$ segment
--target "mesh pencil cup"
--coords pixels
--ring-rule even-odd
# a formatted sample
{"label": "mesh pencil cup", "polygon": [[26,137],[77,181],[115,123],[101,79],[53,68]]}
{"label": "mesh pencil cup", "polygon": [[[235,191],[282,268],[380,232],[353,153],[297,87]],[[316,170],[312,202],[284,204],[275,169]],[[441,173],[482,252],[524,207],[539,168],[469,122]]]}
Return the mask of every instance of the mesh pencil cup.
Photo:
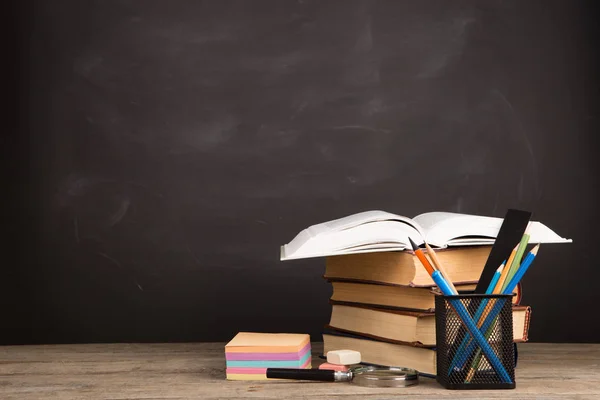
{"label": "mesh pencil cup", "polygon": [[[453,296],[435,295],[436,351],[437,365],[436,380],[447,389],[512,389],[516,388],[514,371],[515,361],[513,339],[512,294],[505,295],[495,294],[461,294]],[[479,328],[477,333],[468,329],[464,318],[470,318],[474,326]]]}

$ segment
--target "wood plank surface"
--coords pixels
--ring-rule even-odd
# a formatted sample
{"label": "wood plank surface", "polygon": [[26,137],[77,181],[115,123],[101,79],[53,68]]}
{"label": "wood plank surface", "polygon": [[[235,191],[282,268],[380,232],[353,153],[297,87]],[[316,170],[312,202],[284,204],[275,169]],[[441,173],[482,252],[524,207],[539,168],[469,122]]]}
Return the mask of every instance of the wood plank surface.
{"label": "wood plank surface", "polygon": [[[513,390],[471,391],[455,391],[443,389],[434,379],[420,378],[419,385],[405,388],[385,389],[364,388],[348,383],[331,383],[286,381],[250,382],[225,380],[224,343],[192,343],[188,344],[99,344],[77,345],[13,346],[0,347],[0,400],[25,399],[209,399],[261,398],[278,400],[307,398],[386,399],[397,397],[408,399],[470,398],[477,399],[600,399],[600,344],[545,344],[525,343],[519,345],[519,360],[516,372],[517,388]],[[313,343],[313,354],[318,355],[322,347],[322,343]],[[315,356],[313,367],[323,361]]]}

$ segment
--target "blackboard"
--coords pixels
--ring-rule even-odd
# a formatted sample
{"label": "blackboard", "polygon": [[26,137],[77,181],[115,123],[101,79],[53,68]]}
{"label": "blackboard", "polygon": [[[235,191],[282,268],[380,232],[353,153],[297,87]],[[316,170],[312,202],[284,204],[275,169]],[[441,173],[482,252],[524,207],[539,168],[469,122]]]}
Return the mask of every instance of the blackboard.
{"label": "blackboard", "polygon": [[524,282],[524,303],[532,306],[531,341],[598,341],[598,330],[590,328],[589,308],[600,299],[594,285],[600,277],[592,251],[598,240],[597,138],[597,53],[591,4],[575,1],[207,1],[90,1],[30,2],[20,9],[19,130],[12,150],[11,169],[30,171],[9,182],[14,208],[8,229],[14,233],[5,268],[9,327],[0,334],[4,343],[37,343],[143,341],[225,341],[240,331],[309,332],[316,341],[328,320],[330,287],[323,279],[324,259],[279,261],[279,247],[312,224],[372,208],[410,216],[437,209],[503,217],[507,208],[525,209],[574,244],[545,246]]}

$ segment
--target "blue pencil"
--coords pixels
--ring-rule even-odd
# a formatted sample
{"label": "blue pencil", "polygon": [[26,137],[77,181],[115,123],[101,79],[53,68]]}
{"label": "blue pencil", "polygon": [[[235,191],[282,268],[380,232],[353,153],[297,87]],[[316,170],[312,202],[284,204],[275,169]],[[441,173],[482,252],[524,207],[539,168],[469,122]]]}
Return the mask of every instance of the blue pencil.
{"label": "blue pencil", "polygon": [[522,278],[534,260],[537,255],[539,248],[539,244],[533,248],[527,255],[519,268],[507,286],[507,290],[510,287],[516,287],[516,286]]}
{"label": "blue pencil", "polygon": [[[514,289],[522,278],[527,270],[535,259],[540,246],[539,244],[531,250],[523,261],[517,272],[506,287],[502,294],[508,294],[512,293]],[[488,315],[481,327],[479,332],[486,332],[492,324],[503,307],[504,301],[498,301],[492,310]],[[474,343],[470,342],[467,346],[467,348],[464,354],[468,356],[473,351]],[[468,358],[463,355],[462,359]]]}
{"label": "blue pencil", "polygon": [[[465,346],[470,342],[470,336],[467,334],[463,339],[457,351],[456,352],[449,369],[448,370],[448,376],[454,370],[458,363],[462,361],[461,368],[466,360],[461,359]],[[506,259],[498,268],[494,274],[485,294],[492,294],[495,287],[501,275],[502,271],[505,266]],[[479,321],[486,307],[489,300],[485,298],[485,300],[481,302],[477,310],[473,319],[476,321]]]}
{"label": "blue pencil", "polygon": [[[450,303],[469,332],[473,337],[488,360],[491,366],[504,382],[508,383],[512,383],[512,381],[506,370],[489,344],[470,316],[460,299],[449,299]],[[439,271],[435,271],[431,276],[444,295],[452,296],[452,290],[442,276]]]}
{"label": "blue pencil", "polygon": [[495,372],[499,375],[503,382],[512,382],[511,378],[493,350],[474,322],[460,299],[454,298],[454,292],[438,270],[434,270],[426,257],[414,242],[409,238],[413,250],[423,265],[443,294],[452,297],[448,300],[471,335],[472,335]]}
{"label": "blue pencil", "polygon": [[493,291],[500,277],[504,267],[505,267],[505,262],[507,261],[503,261],[494,274],[485,294],[492,294]]}

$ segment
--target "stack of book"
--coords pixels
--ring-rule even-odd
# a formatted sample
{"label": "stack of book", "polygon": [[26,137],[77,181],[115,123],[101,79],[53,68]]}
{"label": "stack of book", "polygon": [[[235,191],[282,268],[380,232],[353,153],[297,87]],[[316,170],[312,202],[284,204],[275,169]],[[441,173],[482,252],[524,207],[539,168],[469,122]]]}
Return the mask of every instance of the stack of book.
{"label": "stack of book", "polygon": [[[436,376],[435,294],[439,293],[433,281],[413,252],[409,243],[409,237],[421,247],[426,243],[435,248],[437,256],[459,293],[467,293],[475,289],[502,223],[500,218],[441,212],[432,212],[409,218],[381,211],[369,211],[311,226],[300,232],[292,241],[281,248],[281,260],[315,257],[326,257],[325,277],[332,285],[330,321],[323,332],[324,354],[331,350],[348,349],[360,351],[363,363],[413,368],[426,375]],[[531,308],[521,304],[521,285],[513,293],[513,338],[515,342],[527,342]],[[529,227],[530,243],[568,242],[539,222],[532,222]]]}
{"label": "stack of book", "polygon": [[[362,360],[367,363],[414,368],[424,375],[436,375],[435,347],[436,343],[434,297],[437,291],[428,275],[420,274],[423,269],[412,252],[400,252],[384,252],[326,257],[325,277],[332,285],[330,321],[323,334],[324,352],[337,349],[350,349],[362,352]],[[459,292],[467,293],[475,289],[475,284],[469,284],[479,277],[491,246],[474,246],[435,252]],[[531,308],[520,304],[520,285],[513,296],[513,337],[515,342],[527,341]]]}
{"label": "stack of book", "polygon": [[311,348],[309,334],[267,333],[240,332],[225,346],[226,366],[226,379],[231,380],[266,380],[266,368],[293,368],[298,369],[311,368]]}

